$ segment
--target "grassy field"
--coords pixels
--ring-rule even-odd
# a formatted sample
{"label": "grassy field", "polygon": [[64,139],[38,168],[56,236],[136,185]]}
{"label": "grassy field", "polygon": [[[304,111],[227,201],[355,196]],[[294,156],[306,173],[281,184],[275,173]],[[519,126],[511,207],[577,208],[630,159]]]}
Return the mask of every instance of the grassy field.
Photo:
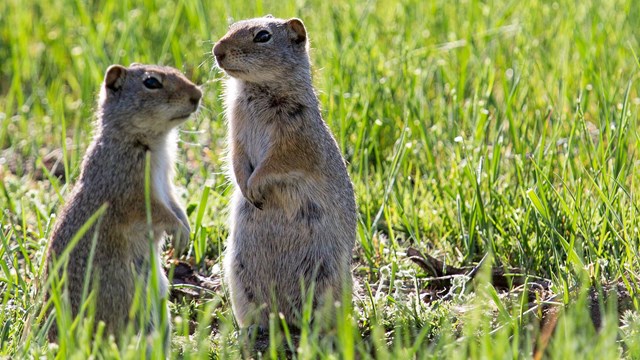
{"label": "grassy field", "polygon": [[[197,0],[161,1],[3,0],[0,6],[0,358],[54,357],[63,358],[139,358],[145,351],[133,336],[118,347],[113,341],[91,344],[84,321],[70,324],[66,343],[55,346],[45,340],[48,310],[38,286],[44,268],[43,258],[54,219],[78,174],[80,161],[91,138],[92,114],[104,72],[110,64],[157,63],[178,67],[206,91],[201,112],[181,127],[176,183],[182,190],[193,231],[190,249],[182,256],[209,285],[191,288],[195,294],[175,297],[171,305],[174,325],[171,358],[233,358],[242,356],[244,340],[237,338],[225,286],[220,283],[220,266],[227,234],[226,211],[232,188],[224,175],[225,124],[220,99],[224,75],[215,68],[210,49],[232,21],[271,13],[278,17],[300,17],[310,36],[315,80],[325,117],[347,160],[356,191],[360,219],[352,269],[357,281],[353,311],[341,314],[338,327],[328,335],[304,328],[295,358],[475,358],[578,358],[583,359],[640,358],[640,245],[639,158],[640,2],[631,0],[487,1],[410,0],[368,1],[258,1],[254,3]],[[409,247],[444,261],[449,266],[472,268],[450,280],[438,278],[409,259]],[[53,152],[63,151],[64,179],[55,178],[46,170]],[[491,270],[507,272],[508,285],[491,282]],[[274,347],[263,356],[274,359],[284,353]],[[287,348],[288,340],[274,335],[271,340]],[[153,354],[162,354],[159,340]]]}

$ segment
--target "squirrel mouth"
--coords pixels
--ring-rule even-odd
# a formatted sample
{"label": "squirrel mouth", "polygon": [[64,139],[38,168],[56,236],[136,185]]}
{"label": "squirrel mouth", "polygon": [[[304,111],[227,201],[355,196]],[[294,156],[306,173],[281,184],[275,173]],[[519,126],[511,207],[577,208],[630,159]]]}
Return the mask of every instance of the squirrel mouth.
{"label": "squirrel mouth", "polygon": [[230,73],[247,73],[245,72],[247,71],[238,69],[230,68],[224,68],[224,67],[222,68],[225,72]]}
{"label": "squirrel mouth", "polygon": [[187,119],[191,116],[191,112],[186,114],[176,116],[170,119],[170,121],[186,120]]}
{"label": "squirrel mouth", "polygon": [[179,115],[175,116],[170,119],[170,121],[183,121],[189,118],[192,114],[198,110],[199,106],[199,101],[198,104],[194,106],[192,110],[191,111],[187,111]]}

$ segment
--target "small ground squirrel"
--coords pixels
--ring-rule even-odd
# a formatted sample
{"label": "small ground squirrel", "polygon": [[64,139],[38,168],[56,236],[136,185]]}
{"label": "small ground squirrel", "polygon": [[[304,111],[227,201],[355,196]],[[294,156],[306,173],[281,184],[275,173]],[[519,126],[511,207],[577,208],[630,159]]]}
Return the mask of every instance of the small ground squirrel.
{"label": "small ground squirrel", "polygon": [[322,118],[317,97],[313,90],[306,30],[300,19],[283,20],[268,16],[234,23],[228,33],[215,44],[213,53],[219,66],[230,76],[226,85],[226,110],[229,122],[229,138],[231,175],[237,187],[232,201],[230,232],[224,263],[225,277],[229,287],[234,314],[241,328],[251,325],[268,326],[269,312],[275,310],[283,314],[290,324],[299,324],[301,312],[306,298],[301,286],[308,288],[315,283],[314,306],[318,307],[326,300],[342,300],[343,292],[351,293],[350,263],[356,234],[356,211],[354,191],[338,146]]}
{"label": "small ground squirrel", "polygon": [[[98,226],[94,225],[79,241],[70,254],[67,268],[67,294],[73,315],[77,314],[81,304],[84,277],[89,265],[92,265],[91,289],[97,290],[95,319],[106,322],[106,332],[119,336],[126,326],[135,291],[135,282],[139,279],[146,284],[150,268],[151,256],[155,256],[159,277],[160,298],[166,298],[169,283],[161,267],[160,252],[164,233],[174,236],[174,246],[179,248],[187,242],[190,230],[186,214],[176,199],[172,183],[176,137],[175,128],[186,120],[198,108],[202,91],[175,68],[134,64],[128,68],[115,64],[108,68],[100,93],[94,138],[83,159],[80,176],[54,226],[47,258],[48,268],[52,267],[77,232],[104,203],[108,206]],[[150,192],[153,244],[150,244],[145,199],[146,153],[150,153],[151,188]],[[97,236],[94,263],[87,264],[95,232]],[[52,325],[49,338],[55,342],[58,328]],[[156,326],[150,322],[145,330],[150,331]],[[158,313],[169,309],[157,309]]]}

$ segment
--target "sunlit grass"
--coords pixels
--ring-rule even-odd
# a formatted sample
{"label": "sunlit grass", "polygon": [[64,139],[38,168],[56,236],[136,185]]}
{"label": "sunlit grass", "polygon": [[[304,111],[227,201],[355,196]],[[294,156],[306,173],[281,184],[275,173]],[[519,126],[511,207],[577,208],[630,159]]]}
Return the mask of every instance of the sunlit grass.
{"label": "sunlit grass", "polygon": [[[92,114],[103,73],[110,64],[157,63],[178,67],[206,91],[201,112],[182,126],[176,177],[193,231],[189,250],[184,255],[202,275],[218,278],[227,234],[226,210],[231,188],[224,174],[226,126],[221,101],[223,75],[212,67],[211,47],[226,31],[230,21],[269,14],[303,19],[310,37],[314,77],[324,115],[345,155],[355,187],[360,217],[353,269],[359,285],[353,311],[345,310],[335,331],[323,337],[310,328],[295,355],[300,358],[530,358],[538,344],[540,311],[528,312],[528,300],[518,294],[507,296],[488,285],[486,274],[466,283],[455,283],[447,300],[424,301],[425,273],[405,257],[409,245],[458,266],[475,264],[487,254],[495,266],[518,267],[530,275],[551,279],[555,303],[566,305],[545,355],[552,358],[640,358],[638,312],[624,313],[621,323],[611,302],[601,302],[602,329],[598,332],[588,319],[589,289],[620,281],[630,294],[629,308],[637,310],[640,273],[638,178],[638,91],[640,3],[631,0],[589,1],[364,1],[258,1],[254,3],[191,1],[4,1],[0,2],[0,216],[0,357],[103,357],[136,358],[144,353],[134,336],[119,345],[108,339],[96,346],[80,321],[68,332],[70,342],[50,347],[43,331],[51,324],[40,300],[45,249],[55,217],[78,174],[80,161],[91,138]],[[173,322],[171,356],[185,358],[231,358],[243,355],[224,285],[217,292],[171,303]],[[43,166],[45,156],[54,149],[63,149],[66,183],[51,176]],[[264,356],[280,356],[288,346],[286,337],[278,335],[283,347]],[[32,174],[44,172],[38,181]]]}

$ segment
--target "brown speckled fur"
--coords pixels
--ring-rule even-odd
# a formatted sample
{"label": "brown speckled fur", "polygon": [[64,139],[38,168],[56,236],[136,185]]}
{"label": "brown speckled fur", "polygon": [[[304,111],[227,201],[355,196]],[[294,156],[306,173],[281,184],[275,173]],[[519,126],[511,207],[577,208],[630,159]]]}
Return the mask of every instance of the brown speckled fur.
{"label": "brown speckled fur", "polygon": [[[128,68],[114,64],[107,70],[100,94],[94,138],[83,159],[80,175],[55,223],[47,256],[47,264],[50,269],[81,226],[104,204],[108,205],[99,227],[93,226],[71,251],[67,267],[66,296],[75,317],[80,307],[83,285],[93,234],[98,231],[93,267],[91,288],[96,290],[96,320],[105,322],[107,332],[119,336],[126,325],[133,299],[137,277],[146,282],[151,256],[147,224],[144,187],[146,154],[151,153],[151,213],[154,233],[153,246],[160,277],[161,298],[167,295],[168,281],[161,268],[159,254],[164,233],[173,235],[176,247],[182,246],[190,232],[186,214],[176,199],[172,183],[175,146],[175,128],[197,109],[202,94],[200,90],[176,69],[150,65],[133,65]],[[161,89],[147,89],[142,82],[149,76],[155,76],[162,84]],[[54,323],[49,334],[53,342],[57,336],[57,329]],[[148,324],[147,329],[152,329],[155,324]]]}
{"label": "brown speckled fur", "polygon": [[[234,314],[241,328],[251,325],[268,326],[269,312],[276,308],[290,324],[298,325],[306,296],[301,290],[302,283],[308,289],[315,283],[314,304],[317,308],[326,301],[341,301],[343,292],[351,293],[350,264],[356,229],[356,210],[353,188],[338,146],[321,116],[318,100],[312,85],[306,29],[299,19],[286,20],[265,17],[238,22],[232,25],[228,33],[216,43],[213,52],[219,65],[229,76],[226,91],[226,110],[229,123],[229,141],[231,176],[237,188],[232,200],[230,232],[224,263],[225,277],[229,287]],[[254,42],[255,35],[261,31],[268,31],[272,38],[266,42]]]}

